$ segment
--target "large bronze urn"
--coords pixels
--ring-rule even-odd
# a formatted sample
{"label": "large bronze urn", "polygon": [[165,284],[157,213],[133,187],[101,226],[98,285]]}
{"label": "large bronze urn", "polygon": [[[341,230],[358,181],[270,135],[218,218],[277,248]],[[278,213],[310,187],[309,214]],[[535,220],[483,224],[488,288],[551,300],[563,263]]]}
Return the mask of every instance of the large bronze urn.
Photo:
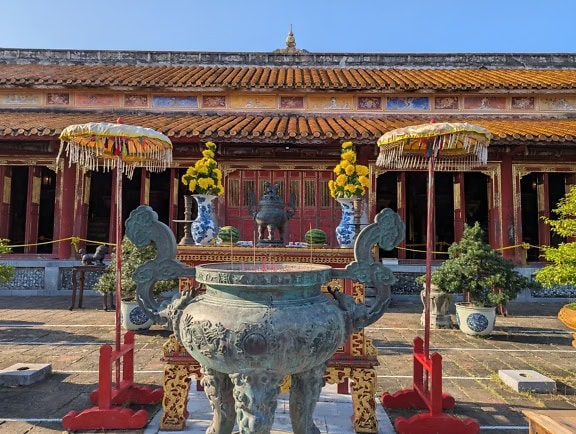
{"label": "large bronze urn", "polygon": [[285,233],[286,225],[295,212],[295,195],[291,194],[289,203],[286,205],[279,195],[280,185],[276,184],[272,185],[268,180],[264,185],[264,192],[257,205],[252,194],[250,197],[249,211],[255,221],[258,233],[258,237],[257,246],[276,246],[285,244]]}
{"label": "large bronze urn", "polygon": [[[388,209],[378,214],[374,223],[366,227],[357,238],[354,252],[355,260],[342,270],[325,265],[306,263],[218,263],[187,267],[175,259],[176,242],[171,230],[157,219],[156,212],[144,205],[133,211],[127,222],[126,235],[139,247],[154,241],[157,247],[157,258],[142,265],[133,277],[137,284],[139,301],[155,321],[167,324],[187,350],[202,366],[204,375],[202,381],[215,414],[208,433],[231,433],[236,421],[240,433],[265,434],[271,431],[280,385],[285,377],[291,376],[290,413],[294,433],[307,434],[319,432],[312,420],[313,411],[320,394],[327,362],[351,334],[374,322],[383,314],[390,297],[389,285],[395,281],[391,271],[373,258],[372,250],[375,244],[390,251],[404,238],[404,226],[397,214]],[[180,276],[194,276],[206,289],[202,295],[187,293],[166,306],[158,304],[150,293],[154,282]],[[344,294],[332,284],[343,279],[351,279],[373,286],[377,294],[373,305],[357,304],[351,296]],[[332,296],[322,293],[322,286],[327,287]]]}

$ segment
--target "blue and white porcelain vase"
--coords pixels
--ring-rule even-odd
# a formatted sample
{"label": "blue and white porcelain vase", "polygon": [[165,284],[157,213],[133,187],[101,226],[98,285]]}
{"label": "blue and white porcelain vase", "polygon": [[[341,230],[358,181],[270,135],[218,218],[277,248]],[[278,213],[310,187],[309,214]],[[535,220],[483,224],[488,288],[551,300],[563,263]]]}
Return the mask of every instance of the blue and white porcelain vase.
{"label": "blue and white porcelain vase", "polygon": [[193,196],[197,203],[197,217],[191,224],[191,231],[192,237],[196,245],[200,245],[204,246],[209,245],[212,240],[217,236],[218,229],[214,219],[214,209],[213,200],[217,197],[216,195],[200,194],[194,194]]}
{"label": "blue and white porcelain vase", "polygon": [[341,209],[341,218],[340,222],[336,228],[336,238],[338,243],[341,248],[352,248],[354,243],[355,236],[354,213],[354,198],[337,198],[336,200],[340,203]]}

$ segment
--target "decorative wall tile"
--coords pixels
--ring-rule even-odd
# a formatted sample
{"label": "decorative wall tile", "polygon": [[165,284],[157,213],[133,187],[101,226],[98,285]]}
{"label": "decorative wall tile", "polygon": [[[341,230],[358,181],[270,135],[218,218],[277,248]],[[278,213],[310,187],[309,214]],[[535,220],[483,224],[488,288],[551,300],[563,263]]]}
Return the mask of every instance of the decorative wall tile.
{"label": "decorative wall tile", "polygon": [[202,96],[202,104],[203,108],[225,108],[226,106],[226,97],[224,96],[212,95]]}
{"label": "decorative wall tile", "polygon": [[533,97],[512,97],[511,100],[511,109],[516,110],[534,110],[535,108],[535,98]]}
{"label": "decorative wall tile", "polygon": [[34,105],[34,106],[42,104],[42,94],[20,93],[4,93],[0,95],[0,104],[5,105],[28,105],[26,106]]}
{"label": "decorative wall tile", "polygon": [[381,110],[382,106],[382,98],[380,97],[376,97],[360,96],[362,97],[358,97],[358,109],[361,110]]}
{"label": "decorative wall tile", "polygon": [[269,109],[276,108],[276,100],[275,96],[271,95],[252,95],[233,95],[231,98],[231,108],[236,109],[255,109],[264,108]]}
{"label": "decorative wall tile", "polygon": [[198,108],[198,100],[197,96],[184,96],[162,95],[152,95],[152,107],[161,107],[184,108]]}
{"label": "decorative wall tile", "polygon": [[63,93],[49,92],[46,96],[46,103],[47,105],[51,105],[66,106],[70,104],[70,94],[68,93]]}
{"label": "decorative wall tile", "polygon": [[469,110],[506,110],[506,97],[494,97],[474,96],[464,97],[464,109]]}
{"label": "decorative wall tile", "polygon": [[283,109],[303,109],[304,107],[304,97],[302,96],[281,96],[280,99],[280,108]]}
{"label": "decorative wall tile", "polygon": [[457,110],[459,107],[459,98],[455,96],[442,96],[434,98],[434,110]]}
{"label": "decorative wall tile", "polygon": [[77,93],[75,97],[75,101],[77,106],[104,107],[112,107],[119,106],[119,96],[115,94],[109,94],[87,93]]}
{"label": "decorative wall tile", "polygon": [[143,108],[148,107],[148,96],[144,94],[125,94],[124,97],[124,106],[126,107],[139,108]]}
{"label": "decorative wall tile", "polygon": [[6,284],[0,286],[3,289],[43,289],[45,281],[44,268],[34,268],[16,267],[14,278]]}
{"label": "decorative wall tile", "polygon": [[429,97],[386,97],[386,110],[429,110],[430,106]]}
{"label": "decorative wall tile", "polygon": [[350,110],[353,108],[352,97],[350,96],[308,96],[308,109],[333,110]]}
{"label": "decorative wall tile", "polygon": [[576,96],[564,96],[560,97],[542,97],[540,100],[540,110],[557,110],[562,111],[566,110],[569,111],[576,110]]}

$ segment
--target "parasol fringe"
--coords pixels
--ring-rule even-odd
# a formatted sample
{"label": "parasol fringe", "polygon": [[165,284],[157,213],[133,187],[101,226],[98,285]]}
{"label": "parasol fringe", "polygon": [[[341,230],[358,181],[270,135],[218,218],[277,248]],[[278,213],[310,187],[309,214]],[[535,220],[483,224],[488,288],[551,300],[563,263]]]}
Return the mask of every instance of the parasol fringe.
{"label": "parasol fringe", "polygon": [[64,151],[68,158],[70,167],[74,164],[78,164],[87,171],[97,171],[100,167],[105,172],[113,170],[117,167],[117,157],[114,153],[120,153],[123,157],[123,162],[121,172],[131,180],[137,167],[142,167],[152,172],[161,172],[167,169],[172,163],[172,149],[160,149],[152,147],[138,146],[125,140],[115,140],[108,149],[101,140],[100,146],[87,147],[81,140],[62,140],[56,162],[58,163]]}

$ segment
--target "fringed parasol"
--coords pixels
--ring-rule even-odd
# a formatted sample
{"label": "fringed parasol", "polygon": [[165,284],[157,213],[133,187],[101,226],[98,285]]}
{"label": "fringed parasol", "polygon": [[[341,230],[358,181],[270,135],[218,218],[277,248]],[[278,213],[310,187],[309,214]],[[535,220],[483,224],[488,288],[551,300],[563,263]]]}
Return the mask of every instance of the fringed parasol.
{"label": "fringed parasol", "polygon": [[482,127],[465,123],[432,123],[399,128],[388,132],[381,136],[377,142],[380,150],[376,165],[380,167],[408,170],[419,170],[428,169],[427,228],[425,301],[424,305],[425,327],[424,350],[427,358],[429,354],[431,265],[433,248],[434,196],[434,168],[445,171],[465,171],[486,164],[491,133]]}
{"label": "fringed parasol", "polygon": [[70,125],[63,130],[60,135],[61,146],[56,162],[56,168],[64,149],[69,159],[69,165],[75,163],[84,170],[98,171],[100,169],[106,171],[114,169],[118,170],[116,178],[116,247],[115,252],[116,268],[116,351],[120,349],[120,335],[121,269],[122,257],[121,244],[123,231],[122,210],[122,179],[124,174],[131,179],[136,167],[142,167],[155,172],[164,171],[172,162],[172,142],[167,136],[155,130],[138,126],[122,124],[119,118],[118,123],[91,123]]}
{"label": "fringed parasol", "polygon": [[57,162],[65,148],[65,152],[69,159],[69,164],[76,163],[85,170],[111,170],[119,166],[121,173],[131,178],[136,167],[143,167],[150,171],[157,172],[165,170],[170,164],[172,160],[172,144],[169,138],[163,134],[153,129],[117,123],[88,123],[67,126],[60,134],[61,145]]}
{"label": "fringed parasol", "polygon": [[434,167],[440,170],[467,170],[487,163],[488,145],[491,136],[489,132],[484,128],[466,123],[431,123],[395,129],[382,135],[377,143],[381,150],[376,164],[381,167],[409,170],[420,170],[428,167],[431,156],[438,157]]}

